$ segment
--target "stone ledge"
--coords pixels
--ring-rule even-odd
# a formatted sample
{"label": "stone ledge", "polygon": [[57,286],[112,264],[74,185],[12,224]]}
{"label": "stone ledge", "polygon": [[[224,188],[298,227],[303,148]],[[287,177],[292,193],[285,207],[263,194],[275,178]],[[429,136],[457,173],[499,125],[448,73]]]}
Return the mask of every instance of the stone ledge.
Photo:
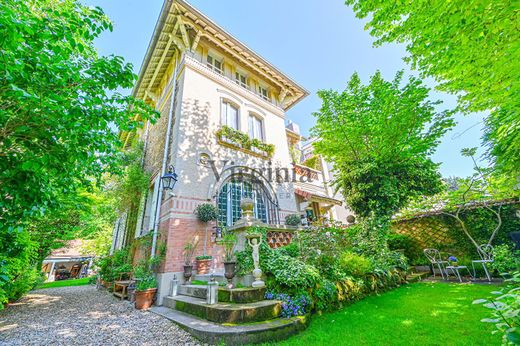
{"label": "stone ledge", "polygon": [[229,345],[239,345],[260,343],[278,341],[285,339],[305,329],[310,321],[310,316],[293,317],[288,319],[284,318],[279,318],[261,322],[239,325],[223,325],[204,320],[182,312],[173,310],[166,307],[159,307],[155,306],[148,310],[168,319],[187,331],[202,342],[212,345],[222,344]]}

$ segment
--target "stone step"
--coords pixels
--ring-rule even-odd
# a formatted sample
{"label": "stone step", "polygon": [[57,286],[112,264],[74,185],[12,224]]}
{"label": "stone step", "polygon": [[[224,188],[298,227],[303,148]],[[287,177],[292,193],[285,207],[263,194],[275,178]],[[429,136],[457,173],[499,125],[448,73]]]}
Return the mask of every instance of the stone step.
{"label": "stone step", "polygon": [[287,318],[281,318],[248,324],[236,325],[224,325],[204,320],[192,315],[188,314],[162,306],[154,306],[148,310],[168,319],[187,331],[202,342],[211,345],[240,345],[264,343],[269,343],[285,339],[305,329],[311,319],[306,316]]}
{"label": "stone step", "polygon": [[[224,287],[219,287],[218,294],[218,301],[221,302],[244,303],[250,303],[264,300],[266,288],[254,288],[250,287],[246,288],[235,288],[231,289]],[[207,286],[199,285],[180,285],[178,288],[178,295],[196,297],[194,298],[206,299],[207,290]]]}
{"label": "stone step", "polygon": [[412,283],[420,281],[425,278],[426,278],[431,274],[428,272],[415,272],[417,273],[413,273],[406,276],[408,277],[406,278],[409,283]]}
{"label": "stone step", "polygon": [[196,316],[206,320],[218,323],[226,323],[239,324],[269,320],[277,318],[281,310],[281,305],[280,301],[272,300],[265,300],[257,302],[244,304],[232,303],[219,303],[211,305],[206,304],[206,300],[189,296],[181,296],[166,297],[162,300],[164,306]]}
{"label": "stone step", "polygon": [[220,283],[224,283],[225,284],[227,283],[227,279],[225,278],[223,273],[217,273],[219,272],[212,274],[195,274],[192,278],[192,280],[204,281],[208,282],[210,281],[212,276],[213,276],[214,280]]}
{"label": "stone step", "polygon": [[197,298],[204,299],[206,298],[207,291],[207,287],[206,286],[198,285],[180,285],[178,288],[178,294],[180,295],[189,296]]}

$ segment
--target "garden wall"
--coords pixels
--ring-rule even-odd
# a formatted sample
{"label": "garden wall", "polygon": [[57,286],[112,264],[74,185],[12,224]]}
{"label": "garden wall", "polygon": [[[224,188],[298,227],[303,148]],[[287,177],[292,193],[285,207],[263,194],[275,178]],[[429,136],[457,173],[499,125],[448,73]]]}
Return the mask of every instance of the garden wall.
{"label": "garden wall", "polygon": [[[476,258],[477,254],[475,248],[465,234],[456,220],[452,217],[441,213],[433,215],[420,215],[407,219],[395,221],[392,226],[393,232],[410,237],[406,243],[405,250],[407,257],[411,258],[412,264],[427,264],[428,262],[422,253],[423,248],[435,248],[445,253],[465,259]],[[490,210],[482,207],[464,211],[461,215],[470,233],[479,244],[486,244],[497,224],[497,218]],[[502,224],[492,244],[494,246],[506,243],[511,243],[509,232],[520,231],[520,218],[516,217],[516,212],[520,207],[520,202],[515,201],[504,205],[491,207],[496,211],[500,211],[502,219]]]}

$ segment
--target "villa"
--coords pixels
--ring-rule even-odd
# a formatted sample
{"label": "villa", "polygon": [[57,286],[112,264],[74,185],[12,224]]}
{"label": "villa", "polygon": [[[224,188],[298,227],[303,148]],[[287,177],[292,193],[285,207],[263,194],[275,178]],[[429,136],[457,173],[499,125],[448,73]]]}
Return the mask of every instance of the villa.
{"label": "villa", "polygon": [[[158,237],[166,246],[166,258],[158,277],[159,286],[157,303],[160,305],[173,277],[182,275],[184,245],[196,237],[203,239],[208,226],[199,222],[193,211],[200,203],[213,203],[218,207],[220,227],[231,227],[241,216],[240,201],[244,196],[254,200],[254,216],[264,223],[283,229],[286,215],[299,214],[303,223],[322,218],[345,221],[351,213],[327,183],[330,179],[330,167],[322,158],[313,154],[311,141],[304,141],[297,125],[286,120],[286,112],[309,94],[306,90],[185,1],[165,1],[143,62],[133,94],[158,110],[162,116],[155,124],[147,123],[140,131],[120,134],[127,146],[138,137],[144,144],[144,169],[152,175],[147,195],[141,200],[139,210],[127,212],[116,222],[112,250],[125,246],[132,237],[138,238],[150,232],[154,232],[154,247]],[[221,248],[214,242],[216,230],[211,224],[207,254],[214,256],[214,270],[222,269]],[[178,181],[172,190],[164,190],[161,185],[161,177],[168,172],[175,173]],[[284,231],[272,235],[272,246],[284,245]],[[203,242],[199,242],[196,255],[202,254]]]}

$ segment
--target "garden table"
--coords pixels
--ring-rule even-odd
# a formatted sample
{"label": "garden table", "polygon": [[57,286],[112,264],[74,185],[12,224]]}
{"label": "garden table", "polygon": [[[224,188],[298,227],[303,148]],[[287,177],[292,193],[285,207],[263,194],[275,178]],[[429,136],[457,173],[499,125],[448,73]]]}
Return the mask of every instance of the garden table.
{"label": "garden table", "polygon": [[461,270],[466,269],[471,277],[473,278],[473,276],[470,271],[468,267],[466,266],[459,265],[455,266],[449,265],[451,266],[446,266],[446,270],[447,278],[448,280],[449,274],[449,270],[451,270],[455,275],[460,282],[462,282],[462,278],[460,274],[460,272]]}

